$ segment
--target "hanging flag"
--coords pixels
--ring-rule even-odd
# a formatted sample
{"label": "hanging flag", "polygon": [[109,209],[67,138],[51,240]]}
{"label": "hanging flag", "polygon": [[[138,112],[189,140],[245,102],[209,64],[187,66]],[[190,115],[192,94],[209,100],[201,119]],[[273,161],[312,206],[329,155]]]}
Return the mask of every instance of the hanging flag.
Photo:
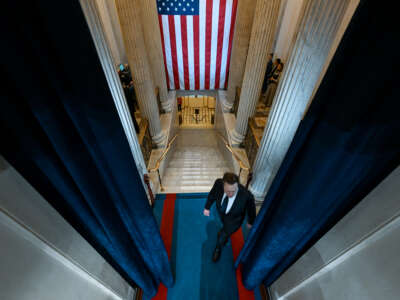
{"label": "hanging flag", "polygon": [[157,5],[165,66],[167,77],[168,89],[195,90],[209,90],[226,88],[232,44],[237,5],[237,0],[157,0]]}

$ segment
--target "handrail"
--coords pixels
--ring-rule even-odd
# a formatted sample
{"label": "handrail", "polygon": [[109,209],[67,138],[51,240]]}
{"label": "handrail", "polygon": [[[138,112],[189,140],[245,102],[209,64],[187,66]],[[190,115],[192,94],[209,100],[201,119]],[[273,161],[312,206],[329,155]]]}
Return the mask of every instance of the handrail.
{"label": "handrail", "polygon": [[232,148],[223,136],[223,135],[218,132],[217,133],[222,140],[223,140],[226,147],[228,149],[239,164],[240,168],[244,170],[250,170],[250,167],[246,166],[240,157],[234,152]]}
{"label": "handrail", "polygon": [[157,161],[155,167],[152,168],[147,171],[152,172],[158,170],[160,166],[161,162],[165,157],[169,150],[171,145],[174,141],[178,135],[179,134],[176,134],[167,145],[167,146],[160,157]]}
{"label": "handrail", "polygon": [[176,134],[167,145],[167,146],[160,157],[157,161],[154,168],[148,169],[148,172],[152,172],[157,171],[159,180],[160,186],[161,191],[164,191],[164,188],[162,184],[161,176],[159,170],[160,165],[162,161],[163,160],[170,149],[170,147],[178,135],[179,134]]}
{"label": "handrail", "polygon": [[238,176],[240,181],[240,177],[242,170],[246,170],[249,171],[247,176],[246,185],[246,189],[248,189],[249,184],[252,179],[253,174],[252,173],[250,170],[250,167],[246,166],[240,157],[234,152],[232,148],[229,144],[227,140],[225,139],[223,135],[218,132],[217,131],[217,135],[222,139],[224,143],[226,148],[228,149],[239,164],[240,168]]}

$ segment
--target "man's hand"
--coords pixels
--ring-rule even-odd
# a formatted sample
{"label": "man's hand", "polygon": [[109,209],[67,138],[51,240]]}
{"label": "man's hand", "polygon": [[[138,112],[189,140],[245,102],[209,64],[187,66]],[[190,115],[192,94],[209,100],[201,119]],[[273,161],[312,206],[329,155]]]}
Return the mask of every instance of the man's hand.
{"label": "man's hand", "polygon": [[206,217],[210,216],[210,210],[206,209],[205,208],[203,212],[204,216],[208,216]]}
{"label": "man's hand", "polygon": [[248,229],[251,229],[252,227],[252,225],[248,223],[247,224]]}

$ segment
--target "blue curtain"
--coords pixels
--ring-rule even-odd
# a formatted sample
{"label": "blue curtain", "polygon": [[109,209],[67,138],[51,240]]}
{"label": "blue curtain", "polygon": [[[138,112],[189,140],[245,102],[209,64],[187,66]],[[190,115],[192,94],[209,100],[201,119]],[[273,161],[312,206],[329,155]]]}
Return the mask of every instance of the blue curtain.
{"label": "blue curtain", "polygon": [[1,74],[2,78],[0,115],[1,153],[60,213],[78,232],[82,234],[131,285],[138,285],[149,295],[155,295],[160,281],[168,286],[172,286],[173,280],[168,258],[149,204],[119,119],[88,29],[78,1],[41,1],[25,1],[22,7],[20,2],[5,1],[2,5],[0,23],[2,42]]}
{"label": "blue curtain", "polygon": [[397,10],[376,1],[361,1],[341,42],[322,83],[307,114],[298,129],[291,145],[265,199],[254,225],[236,264],[242,263],[244,285],[250,290],[262,283],[270,285],[293,263],[400,163],[400,93],[398,76],[400,68],[398,55],[400,51],[396,20],[392,12]]}

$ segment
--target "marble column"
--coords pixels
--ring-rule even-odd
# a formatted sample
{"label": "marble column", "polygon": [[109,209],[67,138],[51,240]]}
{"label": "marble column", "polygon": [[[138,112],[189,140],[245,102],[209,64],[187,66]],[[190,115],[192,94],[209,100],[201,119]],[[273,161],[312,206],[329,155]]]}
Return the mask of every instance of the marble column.
{"label": "marble column", "polygon": [[159,147],[164,146],[165,136],[161,129],[160,119],[157,101],[155,91],[155,87],[152,76],[148,56],[146,51],[143,30],[141,23],[139,6],[141,5],[141,0],[116,0],[116,4],[121,26],[128,62],[132,73],[132,77],[140,111],[149,122],[150,133],[155,144]]}
{"label": "marble column", "polygon": [[101,64],[114,102],[123,128],[129,144],[131,151],[133,157],[141,179],[142,184],[150,203],[150,199],[147,187],[145,184],[143,175],[148,173],[141,149],[130,113],[128,105],[126,101],[119,77],[116,71],[108,41],[107,40],[101,19],[100,8],[95,0],[79,0],[81,6],[87,22]]}
{"label": "marble column", "polygon": [[141,18],[142,22],[145,44],[149,60],[154,83],[159,89],[161,103],[163,108],[167,112],[171,112],[172,107],[168,100],[168,90],[167,86],[165,68],[162,49],[160,29],[158,17],[156,1],[140,0]]}
{"label": "marble column", "polygon": [[246,63],[237,116],[235,125],[235,129],[231,133],[231,140],[233,145],[239,145],[244,139],[248,124],[248,118],[254,114],[256,106],[260,96],[263,81],[268,60],[268,54],[270,51],[274,38],[279,11],[280,0],[257,0],[252,28],[248,53]]}
{"label": "marble column", "polygon": [[329,53],[350,0],[327,1],[323,0],[306,0],[302,9],[300,22],[296,37],[292,43],[288,61],[284,68],[275,96],[267,124],[253,168],[253,179],[249,188],[257,199],[264,198],[279,168],[290,145],[318,80]]}
{"label": "marble column", "polygon": [[231,58],[230,62],[227,95],[227,99],[223,104],[224,111],[227,112],[232,108],[236,92],[236,88],[241,86],[244,72],[249,45],[255,7],[253,4],[254,0],[240,0],[238,4],[233,41]]}

